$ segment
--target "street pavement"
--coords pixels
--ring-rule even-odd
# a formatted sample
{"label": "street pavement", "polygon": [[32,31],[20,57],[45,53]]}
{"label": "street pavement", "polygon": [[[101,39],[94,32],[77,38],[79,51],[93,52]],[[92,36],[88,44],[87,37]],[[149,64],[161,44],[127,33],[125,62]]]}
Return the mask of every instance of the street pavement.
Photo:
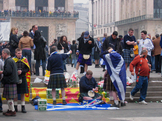
{"label": "street pavement", "polygon": [[[30,105],[32,104],[27,104],[26,107],[27,113],[25,114],[18,112],[16,117],[7,117],[0,113],[0,121],[161,121],[162,119],[162,103],[148,103],[148,105],[143,105],[136,103],[129,103],[128,105],[117,110],[106,110],[80,111],[47,111],[41,112],[34,109],[34,106]],[[7,111],[7,105],[3,105],[4,112],[5,111]],[[19,111],[20,109],[20,104],[19,106]]]}

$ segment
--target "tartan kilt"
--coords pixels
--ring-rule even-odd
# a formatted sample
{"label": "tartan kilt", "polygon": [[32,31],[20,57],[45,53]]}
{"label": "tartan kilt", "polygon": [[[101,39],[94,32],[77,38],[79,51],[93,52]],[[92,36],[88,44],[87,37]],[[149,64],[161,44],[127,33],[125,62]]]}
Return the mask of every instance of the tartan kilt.
{"label": "tartan kilt", "polygon": [[17,98],[17,84],[5,84],[4,87],[3,93],[3,97],[7,99],[12,99]]}
{"label": "tartan kilt", "polygon": [[132,51],[134,50],[124,49],[123,57],[126,64],[127,62],[128,64],[132,62],[134,58],[130,57],[131,50]]}
{"label": "tartan kilt", "polygon": [[29,93],[28,87],[26,79],[26,75],[25,77],[22,77],[22,83],[21,84],[17,84],[17,94],[22,94]]}
{"label": "tartan kilt", "polygon": [[113,83],[112,82],[109,74],[108,73],[105,77],[104,81],[106,82],[104,82],[105,84],[106,89],[104,90],[109,91],[116,91],[116,88],[115,88]]}
{"label": "tartan kilt", "polygon": [[64,75],[62,74],[57,74],[55,75],[51,75],[49,81],[48,86],[47,87],[52,89],[61,88],[66,88],[67,86]]}

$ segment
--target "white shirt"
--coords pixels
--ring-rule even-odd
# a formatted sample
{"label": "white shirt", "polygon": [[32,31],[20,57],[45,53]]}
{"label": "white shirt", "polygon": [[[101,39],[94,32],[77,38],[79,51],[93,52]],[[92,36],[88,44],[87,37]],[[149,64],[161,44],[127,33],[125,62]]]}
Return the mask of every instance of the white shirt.
{"label": "white shirt", "polygon": [[148,52],[148,55],[151,56],[151,52],[154,48],[154,46],[151,40],[151,39],[146,38],[145,40],[141,39],[139,43],[139,48],[138,46],[139,50],[139,53],[140,55],[143,47],[147,48]]}

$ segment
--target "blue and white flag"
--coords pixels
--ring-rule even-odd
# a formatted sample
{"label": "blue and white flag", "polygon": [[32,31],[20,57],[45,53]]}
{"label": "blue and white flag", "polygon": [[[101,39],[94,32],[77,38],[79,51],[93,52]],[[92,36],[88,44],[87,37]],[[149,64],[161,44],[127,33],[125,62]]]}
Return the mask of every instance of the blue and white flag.
{"label": "blue and white flag", "polygon": [[104,55],[103,58],[105,62],[106,68],[107,66],[107,71],[110,76],[111,80],[115,87],[118,93],[118,95],[119,99],[123,101],[125,100],[126,86],[126,72],[124,58],[123,60],[122,56],[115,51],[112,52]]}

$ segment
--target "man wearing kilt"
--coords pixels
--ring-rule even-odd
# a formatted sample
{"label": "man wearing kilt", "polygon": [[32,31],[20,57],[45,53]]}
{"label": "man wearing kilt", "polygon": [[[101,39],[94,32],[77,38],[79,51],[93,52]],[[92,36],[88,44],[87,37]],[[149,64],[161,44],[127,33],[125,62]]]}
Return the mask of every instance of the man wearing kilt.
{"label": "man wearing kilt", "polygon": [[71,49],[68,53],[60,54],[57,53],[57,47],[55,46],[54,45],[51,49],[51,54],[49,58],[48,59],[47,70],[50,71],[50,77],[48,85],[48,88],[52,88],[53,104],[56,105],[56,88],[61,88],[61,92],[63,101],[63,105],[65,105],[68,103],[65,100],[65,89],[63,89],[67,87],[64,75],[64,67],[63,63],[64,65],[64,61],[67,57],[68,59],[69,54],[73,53],[72,52]]}
{"label": "man wearing kilt", "polygon": [[[26,74],[30,69],[30,68],[27,58],[23,57],[22,54],[22,50],[18,48],[15,50],[15,55],[16,55],[13,59],[16,63],[18,71],[19,78],[20,82],[21,83],[17,84],[17,94],[21,94],[21,111],[22,113],[26,113],[25,106],[25,95],[23,94],[29,93],[28,87],[26,79]],[[17,97],[14,101],[14,103],[15,111],[18,112],[17,103],[18,105],[17,101]]]}
{"label": "man wearing kilt", "polygon": [[4,65],[4,71],[0,71],[0,74],[3,74],[2,83],[3,85],[4,83],[3,97],[6,98],[8,105],[9,108],[7,112],[3,113],[3,115],[8,116],[16,116],[16,112],[14,106],[13,99],[17,98],[17,90],[18,76],[16,63],[14,61],[10,56],[10,52],[8,48],[7,50],[6,48],[2,50],[2,56],[5,60]]}
{"label": "man wearing kilt", "polygon": [[138,43],[136,43],[136,39],[134,35],[133,37],[134,31],[132,28],[130,28],[128,34],[124,36],[124,50],[123,57],[125,62],[126,70],[127,68],[134,58],[135,57],[131,57],[131,53],[135,53],[133,51],[134,46]]}

